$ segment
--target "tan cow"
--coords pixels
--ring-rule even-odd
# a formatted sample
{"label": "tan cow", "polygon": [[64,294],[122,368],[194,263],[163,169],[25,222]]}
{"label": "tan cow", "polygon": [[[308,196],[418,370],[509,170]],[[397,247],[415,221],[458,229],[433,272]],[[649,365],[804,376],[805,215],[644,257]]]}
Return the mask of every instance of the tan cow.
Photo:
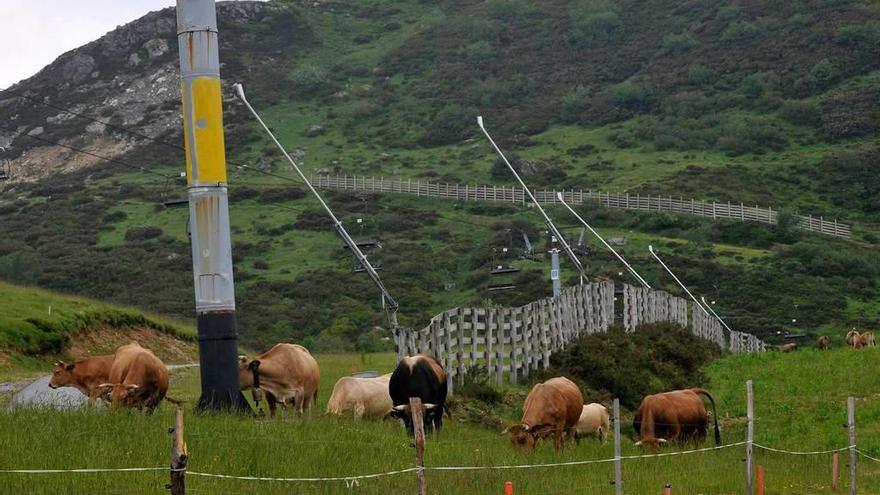
{"label": "tan cow", "polygon": [[853,329],[846,333],[845,342],[853,349],[857,349],[862,347],[861,337],[859,332]]}
{"label": "tan cow", "polygon": [[517,446],[535,448],[537,440],[554,434],[554,445],[557,450],[563,447],[564,435],[573,434],[583,409],[583,398],[580,390],[576,384],[564,377],[556,377],[534,386],[528,395],[523,406],[523,415],[520,423],[512,426],[505,430],[510,432],[512,443]]}
{"label": "tan cow", "polygon": [[110,370],[115,356],[110,354],[105,356],[97,356],[78,360],[71,364],[67,364],[62,361],[57,361],[53,367],[49,387],[53,389],[61,387],[74,387],[88,397],[88,404],[94,406],[101,393],[100,385],[108,382]]}
{"label": "tan cow", "polygon": [[164,363],[149,350],[141,346],[136,341],[119,347],[115,354],[108,378],[108,383],[100,385],[102,399],[109,400],[114,407],[123,407],[142,409],[146,408],[148,412],[152,412],[165,397],[168,389],[169,379],[168,371]]}
{"label": "tan cow", "polygon": [[818,339],[817,343],[819,350],[824,351],[830,350],[831,346],[830,338],[825,335],[821,335]]}
{"label": "tan cow", "polygon": [[602,444],[604,444],[608,433],[610,429],[610,423],[608,411],[602,404],[594,403],[584,405],[578,421],[575,427],[575,438],[578,442],[581,438],[594,435],[598,436]]}
{"label": "tan cow", "polygon": [[861,347],[871,347],[875,346],[875,337],[874,332],[866,331],[867,332],[862,332],[859,336]]}
{"label": "tan cow", "polygon": [[335,384],[327,406],[327,414],[341,415],[346,412],[354,413],[354,419],[359,419],[366,415],[370,417],[383,417],[387,415],[393,406],[389,390],[389,385],[391,373],[381,376],[368,378],[352,377],[342,377]]}
{"label": "tan cow", "polygon": [[297,344],[279,343],[269,350],[253,359],[242,357],[239,363],[241,389],[253,388],[265,392],[271,415],[275,415],[277,403],[281,403],[283,409],[288,403],[301,415],[310,407],[312,402],[317,400],[319,380],[320,376],[318,364],[306,348]]}

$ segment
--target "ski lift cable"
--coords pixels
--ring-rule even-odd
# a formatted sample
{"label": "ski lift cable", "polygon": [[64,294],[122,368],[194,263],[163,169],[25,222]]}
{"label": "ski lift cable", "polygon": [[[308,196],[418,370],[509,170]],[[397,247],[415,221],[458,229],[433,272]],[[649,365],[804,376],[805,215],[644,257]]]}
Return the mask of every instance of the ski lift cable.
{"label": "ski lift cable", "polygon": [[709,314],[705,307],[701,304],[691,292],[671,270],[659,257],[655,252],[652,245],[649,245],[649,250],[652,255],[664,268],[672,277],[678,284],[688,295],[701,310],[708,316]]}
{"label": "ski lift cable", "polygon": [[235,83],[234,88],[237,96],[254,116],[305,184],[317,199],[334,223],[336,231],[354,254],[358,260],[365,268],[368,274],[381,293],[383,305],[388,312],[393,327],[396,327],[396,312],[399,306],[396,300],[392,297],[375,270],[361,250],[347,232],[333,212],[274,135],[256,111],[247,100],[241,83]]}
{"label": "ski lift cable", "polygon": [[726,323],[714,310],[710,305],[706,302],[705,297],[701,296],[701,299],[704,305],[712,314],[729,332],[734,332]]}
{"label": "ski lift cable", "polygon": [[579,273],[581,285],[588,279],[583,266],[545,211],[538,202],[509,161],[485,128],[482,116],[477,116],[477,122],[483,133],[510,170],[525,192],[529,197],[543,217],[551,231],[559,241],[567,255]]}
{"label": "ski lift cable", "polygon": [[[564,207],[568,209],[576,218],[600,240],[602,244],[614,254],[625,266],[632,275],[647,289],[651,289],[651,287],[639,273],[596,231],[565,201],[562,193],[557,193],[557,197]],[[581,243],[583,239],[581,236]]]}

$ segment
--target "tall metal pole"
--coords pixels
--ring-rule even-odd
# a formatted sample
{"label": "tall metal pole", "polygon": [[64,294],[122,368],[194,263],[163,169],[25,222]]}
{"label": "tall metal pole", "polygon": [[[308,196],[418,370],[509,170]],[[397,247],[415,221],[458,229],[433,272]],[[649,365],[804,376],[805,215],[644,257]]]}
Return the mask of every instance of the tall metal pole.
{"label": "tall metal pole", "polygon": [[201,395],[196,409],[204,411],[250,410],[240,390],[233,276],[227,190],[227,177],[222,116],[221,87],[219,73],[218,35],[215,0],[177,0],[177,16],[188,193],[190,214],[193,269],[201,374]]}
{"label": "tall metal pole", "polygon": [[559,297],[561,290],[560,272],[559,257],[559,250],[554,248],[550,251],[551,255],[551,276],[553,292],[553,297]]}

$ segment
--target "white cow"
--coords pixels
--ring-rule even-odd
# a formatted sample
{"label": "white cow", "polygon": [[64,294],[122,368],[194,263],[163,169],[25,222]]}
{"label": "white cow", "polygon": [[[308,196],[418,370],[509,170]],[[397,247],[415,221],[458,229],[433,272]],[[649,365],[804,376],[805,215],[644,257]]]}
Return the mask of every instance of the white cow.
{"label": "white cow", "polygon": [[327,413],[331,414],[340,415],[346,412],[352,412],[357,420],[365,415],[373,417],[383,417],[391,411],[393,405],[389,390],[389,385],[391,373],[381,376],[368,378],[354,377],[342,377],[336,382],[327,406]]}
{"label": "white cow", "polygon": [[592,403],[583,406],[581,414],[575,429],[575,438],[578,440],[583,437],[595,435],[599,437],[600,441],[604,444],[610,428],[610,424],[608,411],[603,405],[596,403]]}

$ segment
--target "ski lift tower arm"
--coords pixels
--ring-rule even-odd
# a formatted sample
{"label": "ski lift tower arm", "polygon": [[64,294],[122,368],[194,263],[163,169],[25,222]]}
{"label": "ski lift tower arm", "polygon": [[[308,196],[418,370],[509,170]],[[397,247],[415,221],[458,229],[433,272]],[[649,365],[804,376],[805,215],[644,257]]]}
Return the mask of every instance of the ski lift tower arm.
{"label": "ski lift tower arm", "polygon": [[350,236],[333,212],[300,169],[245,97],[245,93],[241,84],[237,82],[234,87],[237,96],[255,117],[290,164],[303,182],[317,199],[332,220],[336,230],[347,246],[354,254],[357,259],[363,266],[374,284],[381,293],[384,310],[388,312],[393,331],[396,331],[397,324],[396,313],[399,305],[384,285],[378,274],[356,243]]}
{"label": "ski lift tower arm", "polygon": [[582,284],[588,279],[583,266],[555,225],[516,171],[494,140],[486,130],[482,116],[477,116],[477,122],[480,128],[521,186],[543,217],[552,233],[559,241],[564,251],[577,270]]}

